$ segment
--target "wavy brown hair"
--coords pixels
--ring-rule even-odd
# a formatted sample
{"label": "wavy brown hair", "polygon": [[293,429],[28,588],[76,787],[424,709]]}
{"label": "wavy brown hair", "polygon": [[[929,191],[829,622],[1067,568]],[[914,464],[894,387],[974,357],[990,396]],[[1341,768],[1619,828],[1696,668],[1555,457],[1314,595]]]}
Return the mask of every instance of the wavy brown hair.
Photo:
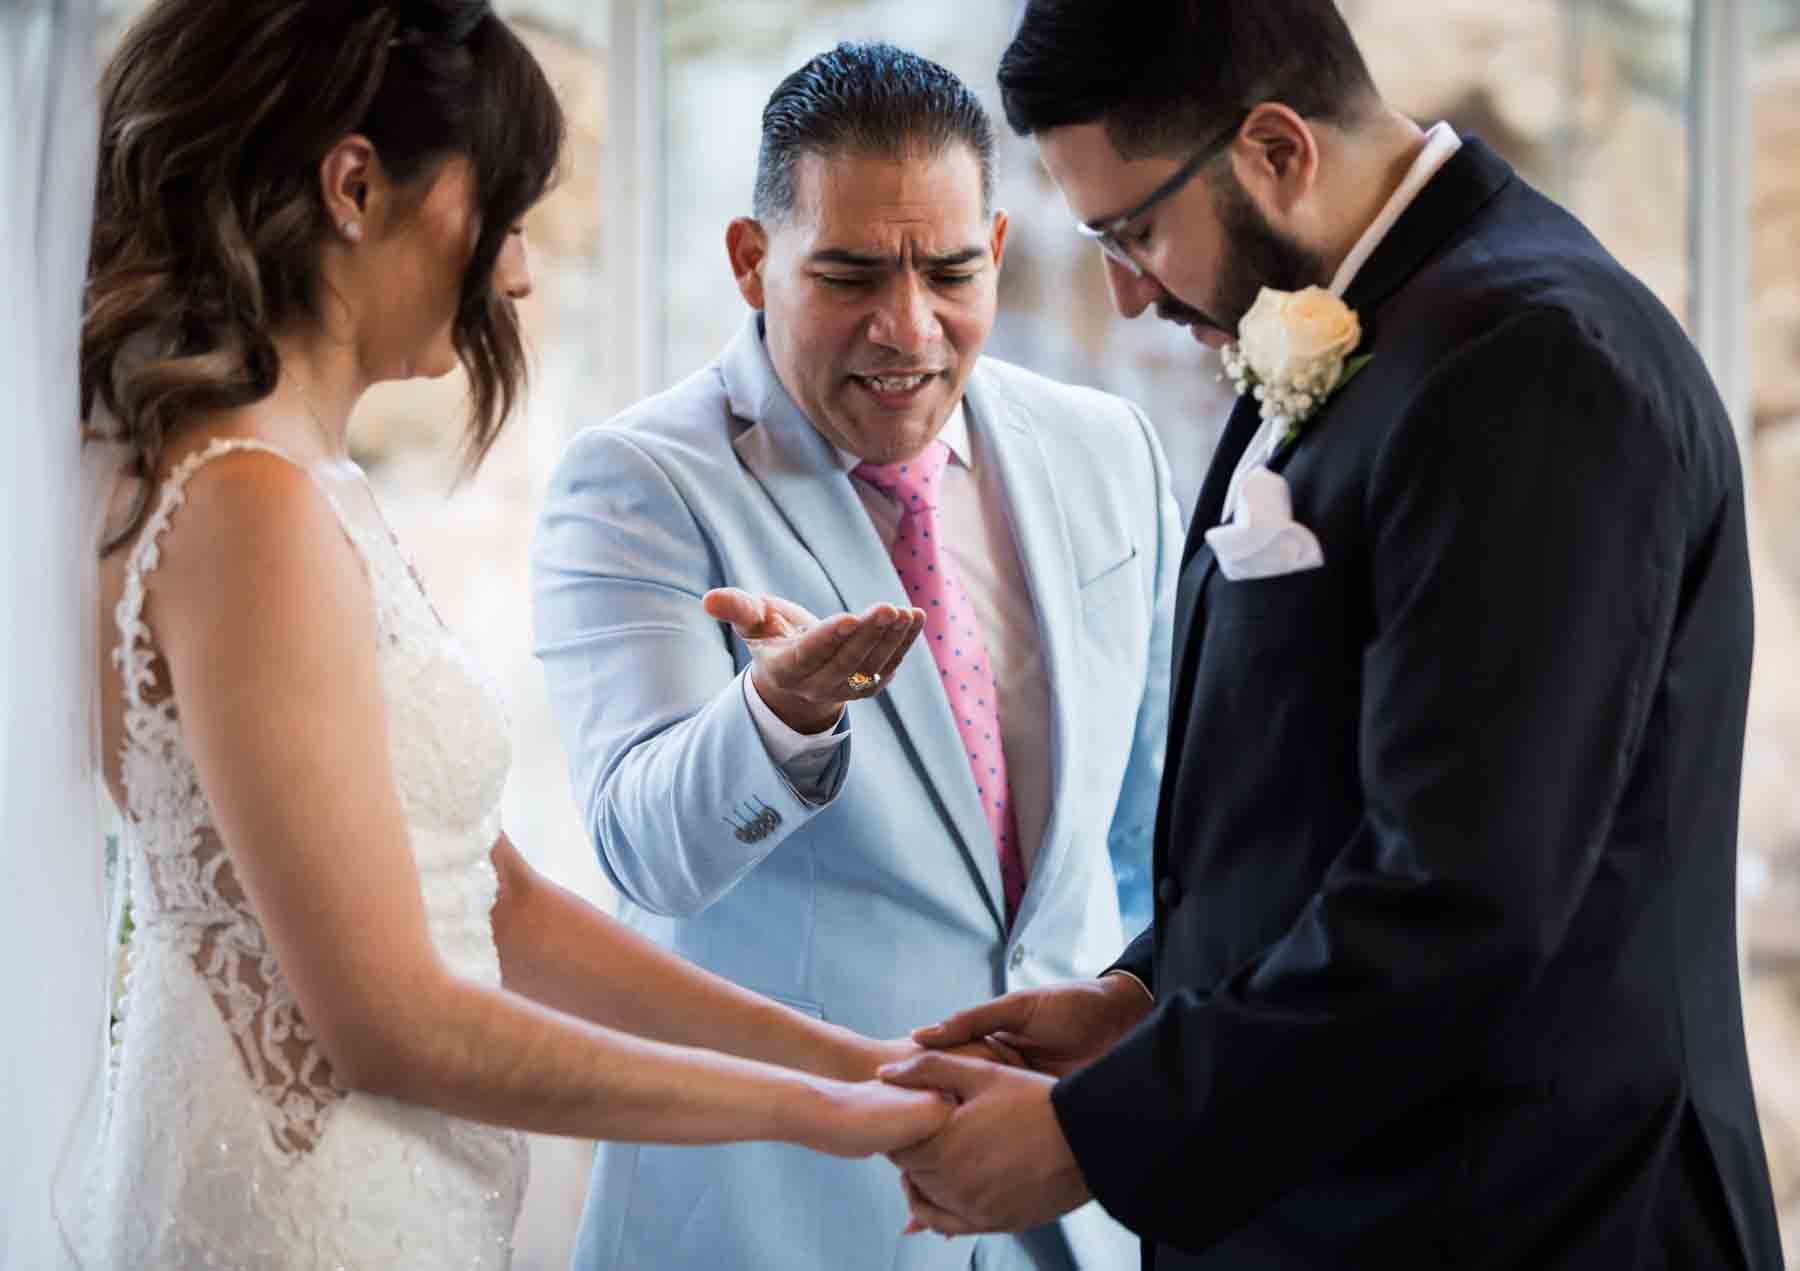
{"label": "wavy brown hair", "polygon": [[517,35],[480,0],[156,0],[125,35],[103,78],[98,184],[80,355],[82,412],[92,436],[122,443],[139,491],[125,523],[102,547],[105,555],[135,535],[146,518],[161,458],[171,438],[194,413],[248,405],[274,392],[281,368],[272,333],[295,318],[319,315],[319,247],[332,228],[320,190],[320,164],[335,145],[352,132],[368,138],[393,181],[422,193],[445,160],[461,155],[472,163],[480,235],[465,273],[452,341],[472,384],[464,457],[470,471],[484,458],[523,389],[528,361],[513,305],[491,285],[505,236],[554,180],[566,131],[562,111],[543,72]]}

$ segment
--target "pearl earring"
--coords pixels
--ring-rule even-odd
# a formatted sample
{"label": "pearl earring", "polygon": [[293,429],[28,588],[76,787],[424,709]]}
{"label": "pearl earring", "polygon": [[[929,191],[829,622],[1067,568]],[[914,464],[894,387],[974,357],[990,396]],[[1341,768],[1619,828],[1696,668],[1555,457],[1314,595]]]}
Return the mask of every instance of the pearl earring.
{"label": "pearl earring", "polygon": [[360,242],[362,238],[362,228],[359,221],[354,218],[345,222],[340,226],[340,230],[344,237],[354,243]]}

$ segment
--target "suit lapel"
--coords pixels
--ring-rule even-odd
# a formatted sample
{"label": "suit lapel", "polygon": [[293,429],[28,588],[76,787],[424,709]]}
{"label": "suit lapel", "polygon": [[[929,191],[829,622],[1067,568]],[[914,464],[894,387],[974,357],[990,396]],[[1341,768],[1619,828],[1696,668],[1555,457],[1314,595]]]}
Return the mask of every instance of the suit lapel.
{"label": "suit lapel", "polygon": [[[1163,868],[1162,857],[1188,728],[1201,647],[1204,641],[1204,594],[1218,562],[1204,535],[1219,523],[1231,478],[1260,425],[1260,410],[1253,397],[1244,394],[1235,404],[1205,477],[1190,523],[1176,595],[1168,739],[1165,755],[1154,842],[1155,866],[1159,874]],[[1298,442],[1287,444],[1269,458],[1270,468],[1277,470]]]}
{"label": "suit lapel", "polygon": [[[829,579],[843,610],[854,613],[878,603],[906,605],[907,599],[889,555],[836,452],[801,413],[775,375],[764,348],[757,317],[750,320],[728,349],[720,365],[733,414],[752,424],[734,443],[738,456]],[[932,790],[998,923],[1003,921],[1003,893],[998,860],[962,742],[929,651],[920,644],[909,654],[878,701],[910,750],[922,778]]]}
{"label": "suit lapel", "polygon": [[1254,436],[1260,423],[1259,409],[1252,396],[1240,396],[1229,417],[1199,493],[1190,522],[1177,593],[1174,629],[1169,729],[1158,814],[1157,845],[1163,842],[1163,824],[1171,805],[1171,793],[1180,765],[1181,750],[1186,736],[1202,616],[1201,597],[1217,561],[1205,540],[1205,532],[1217,524],[1235,468]]}
{"label": "suit lapel", "polygon": [[1184,549],[1175,631],[1175,666],[1181,668],[1187,637],[1191,629],[1197,599],[1217,561],[1205,540],[1205,532],[1218,524],[1235,469],[1260,426],[1259,408],[1249,395],[1239,397],[1226,423],[1195,504]]}
{"label": "suit lapel", "polygon": [[1066,779],[1079,766],[1075,754],[1079,741],[1075,717],[1075,688],[1080,682],[1075,626],[1080,620],[1079,588],[1069,530],[1040,441],[1013,402],[978,368],[970,380],[965,402],[979,462],[992,462],[998,475],[1015,545],[1031,597],[1048,685],[1051,722],[1049,812],[1016,924],[1023,928],[1061,866]]}

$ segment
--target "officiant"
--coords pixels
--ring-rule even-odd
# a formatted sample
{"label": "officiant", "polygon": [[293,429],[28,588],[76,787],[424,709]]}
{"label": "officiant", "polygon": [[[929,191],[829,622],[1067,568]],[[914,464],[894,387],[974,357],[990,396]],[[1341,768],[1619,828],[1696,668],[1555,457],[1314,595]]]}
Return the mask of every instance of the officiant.
{"label": "officiant", "polygon": [[[1122,943],[1118,879],[1145,876],[1163,751],[1175,572],[1182,544],[1165,462],[1147,420],[1129,402],[1058,383],[984,355],[1007,238],[1006,214],[992,206],[994,130],[975,96],[939,65],[887,45],[844,45],[813,59],[778,86],[765,111],[752,214],[729,224],[726,257],[749,313],[726,350],[682,384],[575,438],[554,476],[533,557],[537,639],[580,805],[600,864],[638,925],[689,959],[792,1006],[879,1038],[896,1038],[978,997],[1100,971]],[[838,1162],[773,1145],[696,1149],[602,1146],[575,1259],[580,1267],[932,1268],[1121,1269],[1137,1265],[1135,1241],[1094,1205],[1014,1235],[952,1241],[902,1239],[907,1206],[885,1162]]]}

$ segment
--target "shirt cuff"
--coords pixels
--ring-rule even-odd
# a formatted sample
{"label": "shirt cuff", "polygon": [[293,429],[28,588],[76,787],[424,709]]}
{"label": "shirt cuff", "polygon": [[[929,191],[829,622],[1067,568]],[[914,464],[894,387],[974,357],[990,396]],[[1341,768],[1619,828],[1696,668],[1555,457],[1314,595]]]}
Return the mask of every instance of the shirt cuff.
{"label": "shirt cuff", "polygon": [[1100,978],[1106,978],[1112,976],[1117,976],[1128,979],[1142,990],[1149,1001],[1155,1002],[1155,996],[1138,976],[1129,971],[1115,968],[1104,973]]}
{"label": "shirt cuff", "polygon": [[778,717],[762,698],[755,686],[751,675],[747,669],[741,677],[746,704],[753,722],[773,763],[778,767],[786,767],[797,760],[826,755],[840,747],[850,734],[842,709],[832,728],[817,734],[806,734],[793,729]]}

